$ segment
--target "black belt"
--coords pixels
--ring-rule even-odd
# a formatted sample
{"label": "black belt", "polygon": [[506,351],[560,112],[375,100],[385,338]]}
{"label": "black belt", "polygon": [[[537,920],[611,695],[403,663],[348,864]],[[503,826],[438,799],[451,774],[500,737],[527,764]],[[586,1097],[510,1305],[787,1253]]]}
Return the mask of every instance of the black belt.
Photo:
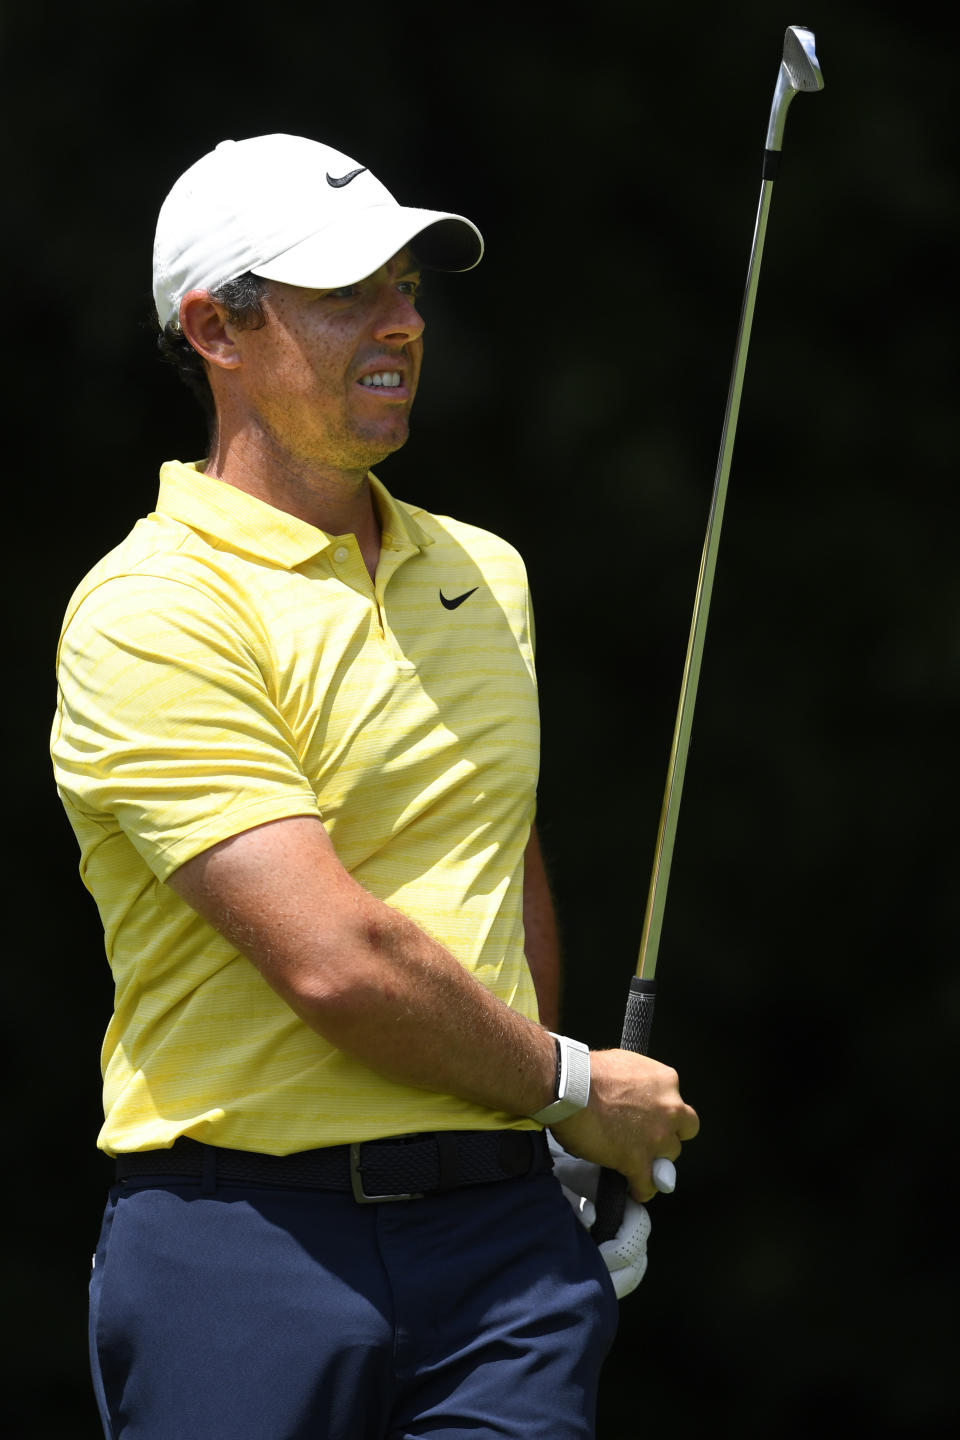
{"label": "black belt", "polygon": [[310,1150],[282,1157],[211,1146],[181,1136],[169,1149],[124,1153],[116,1158],[117,1181],[143,1177],[198,1178],[209,1189],[219,1182],[352,1192],[358,1203],[422,1198],[427,1193],[548,1173],[553,1167],[544,1131],[505,1131],[432,1132]]}

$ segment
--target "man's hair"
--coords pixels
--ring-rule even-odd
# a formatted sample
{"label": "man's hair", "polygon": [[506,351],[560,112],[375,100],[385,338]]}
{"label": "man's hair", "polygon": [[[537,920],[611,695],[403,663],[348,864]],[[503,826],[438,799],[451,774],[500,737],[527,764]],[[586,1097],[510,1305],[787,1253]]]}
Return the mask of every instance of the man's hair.
{"label": "man's hair", "polygon": [[[183,334],[176,321],[171,321],[159,334],[157,342],[162,359],[171,365],[199,402],[205,414],[209,435],[212,440],[215,421],[215,407],[204,361]],[[240,329],[260,329],[267,323],[262,303],[267,281],[249,271],[235,279],[225,283],[210,293],[211,297],[226,308],[228,320]]]}

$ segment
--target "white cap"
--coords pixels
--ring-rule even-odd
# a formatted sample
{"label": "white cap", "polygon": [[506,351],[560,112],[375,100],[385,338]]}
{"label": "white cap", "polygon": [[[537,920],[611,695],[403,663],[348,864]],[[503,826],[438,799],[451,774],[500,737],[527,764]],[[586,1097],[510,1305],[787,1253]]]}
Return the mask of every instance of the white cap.
{"label": "white cap", "polygon": [[153,288],[161,328],[178,319],[181,298],[193,288],[212,290],[248,271],[263,277],[310,288],[332,289],[355,283],[371,274],[412,241],[417,260],[427,268],[462,272],[475,266],[483,254],[483,240],[474,223],[456,214],[402,207],[366,167],[328,146],[300,137],[272,134],[239,141],[225,140],[178,178],[160,209],[154,247]]}

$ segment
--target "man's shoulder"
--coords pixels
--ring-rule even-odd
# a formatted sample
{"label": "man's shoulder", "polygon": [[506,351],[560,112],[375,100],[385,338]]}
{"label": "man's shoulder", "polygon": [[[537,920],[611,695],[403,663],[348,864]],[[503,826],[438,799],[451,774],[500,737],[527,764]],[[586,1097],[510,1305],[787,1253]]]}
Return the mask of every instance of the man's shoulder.
{"label": "man's shoulder", "polygon": [[410,516],[434,544],[441,547],[453,546],[466,550],[475,560],[494,559],[513,562],[523,570],[523,559],[517,548],[502,536],[489,530],[451,516],[434,514],[421,507],[402,501],[397,501],[400,508]]}
{"label": "man's shoulder", "polygon": [[114,610],[152,608],[162,604],[161,593],[166,584],[173,590],[200,584],[204,568],[194,551],[192,532],[180,522],[164,515],[154,512],[137,521],[128,535],[102,557],[79,581],[67,605],[62,626],[65,631],[81,609],[87,614],[104,607]]}

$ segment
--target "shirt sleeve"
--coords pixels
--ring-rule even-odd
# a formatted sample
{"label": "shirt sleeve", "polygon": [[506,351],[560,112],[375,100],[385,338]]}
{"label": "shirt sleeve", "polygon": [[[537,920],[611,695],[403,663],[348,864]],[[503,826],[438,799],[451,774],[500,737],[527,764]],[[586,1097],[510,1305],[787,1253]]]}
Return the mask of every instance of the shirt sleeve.
{"label": "shirt sleeve", "polygon": [[94,822],[120,827],[159,880],[213,844],[266,821],[297,815],[320,815],[317,798],[301,766],[293,735],[276,703],[267,642],[248,618],[186,582],[138,574],[111,578],[87,596],[65,626],[58,658],[59,701],[52,746],[58,785],[65,800]]}

